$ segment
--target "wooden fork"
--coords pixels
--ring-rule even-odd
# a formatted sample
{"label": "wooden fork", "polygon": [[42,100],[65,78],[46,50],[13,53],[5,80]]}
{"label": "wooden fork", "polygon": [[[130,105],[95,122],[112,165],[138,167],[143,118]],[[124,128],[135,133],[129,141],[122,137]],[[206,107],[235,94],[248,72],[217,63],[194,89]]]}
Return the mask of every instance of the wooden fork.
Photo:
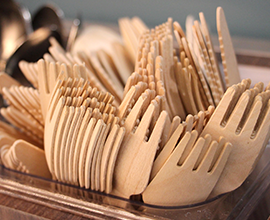
{"label": "wooden fork", "polygon": [[240,82],[240,76],[237,61],[232,42],[225,15],[223,10],[222,7],[218,7],[216,12],[217,28],[219,39],[221,54],[222,61],[225,77],[225,82],[227,87]]}
{"label": "wooden fork", "polygon": [[154,113],[158,107],[156,102],[154,99],[148,107],[141,120],[135,132],[133,132],[138,117],[144,104],[144,101],[141,95],[125,122],[126,134],[123,141],[117,158],[116,165],[114,173],[114,184],[112,193],[121,196],[125,198],[129,198],[132,194],[140,194],[144,190],[148,183],[150,175],[152,165],[158,146],[168,115],[166,111],[163,111],[160,115],[152,132],[147,142],[145,140],[145,136],[151,122],[152,117]]}
{"label": "wooden fork", "polygon": [[260,85],[245,91],[241,90],[241,84],[230,87],[226,92],[213,114],[206,126],[203,130],[201,135],[211,134],[216,141],[221,133],[229,142],[233,144],[232,152],[227,164],[220,178],[211,195],[211,197],[234,190],[243,183],[243,182],[254,168],[264,149],[269,138],[270,114],[269,102],[270,96],[270,91],[264,91],[263,93]]}
{"label": "wooden fork", "polygon": [[[204,138],[200,137],[196,142],[198,135],[197,131],[191,131],[186,133],[166,162],[142,194],[143,200],[146,203],[155,205],[170,206],[175,206],[192,204],[205,201],[215,185],[225,165],[230,153],[232,147],[230,143],[211,141],[211,137],[209,134]],[[207,151],[200,163],[196,166],[197,161],[203,148],[207,147]],[[181,162],[181,159],[187,147],[192,149],[185,160]],[[218,159],[215,159],[215,154],[219,150]]]}
{"label": "wooden fork", "polygon": [[[207,120],[209,116],[210,117],[214,110],[210,105],[208,111],[204,111],[206,112],[200,111],[197,115],[191,116],[193,115],[188,115],[185,120],[181,124],[179,123],[177,127],[174,131],[164,147],[155,159],[151,173],[151,178],[149,179],[153,179],[158,172],[169,157],[179,142],[186,132],[192,132],[190,131],[195,130],[198,132],[199,136],[202,130],[205,125],[205,120]],[[185,158],[185,155],[188,155],[189,151],[186,150],[186,153],[183,154],[181,158]]]}

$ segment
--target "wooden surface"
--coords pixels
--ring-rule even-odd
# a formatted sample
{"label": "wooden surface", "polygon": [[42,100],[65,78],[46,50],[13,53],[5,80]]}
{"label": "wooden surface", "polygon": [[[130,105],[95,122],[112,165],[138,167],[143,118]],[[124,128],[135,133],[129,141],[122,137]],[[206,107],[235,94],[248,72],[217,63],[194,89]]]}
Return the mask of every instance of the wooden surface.
{"label": "wooden surface", "polygon": [[[86,213],[82,213],[74,211],[71,212],[70,209],[59,208],[59,207],[52,204],[47,203],[47,205],[41,204],[30,200],[26,200],[22,197],[11,190],[7,192],[1,185],[0,187],[0,219],[28,219],[26,220],[33,219],[70,219],[74,220],[79,219],[106,219],[106,216],[102,214],[92,213],[91,214],[91,210]],[[265,58],[255,57],[251,55],[247,56],[241,55],[237,55],[238,63],[244,64],[248,64],[260,66],[270,67],[270,58]],[[256,208],[259,209],[264,209],[263,204]],[[112,217],[109,218],[112,219]]]}

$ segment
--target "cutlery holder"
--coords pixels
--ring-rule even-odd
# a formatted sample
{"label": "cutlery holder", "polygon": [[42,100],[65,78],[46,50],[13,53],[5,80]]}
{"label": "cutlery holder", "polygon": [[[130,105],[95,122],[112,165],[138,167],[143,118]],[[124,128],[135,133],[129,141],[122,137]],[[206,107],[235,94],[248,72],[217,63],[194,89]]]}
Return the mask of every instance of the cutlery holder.
{"label": "cutlery holder", "polygon": [[270,157],[270,143],[265,150],[265,151],[255,169],[241,186],[232,192],[222,195],[202,203],[194,204],[186,206],[172,207],[167,207],[148,205],[138,201],[129,200],[118,197],[73,186],[34,176],[8,169],[1,165],[0,168],[0,193],[19,198],[49,207],[85,217],[98,217],[119,219],[123,218],[128,219],[217,219],[248,219],[254,209],[267,191],[270,185],[270,163],[268,158]]}

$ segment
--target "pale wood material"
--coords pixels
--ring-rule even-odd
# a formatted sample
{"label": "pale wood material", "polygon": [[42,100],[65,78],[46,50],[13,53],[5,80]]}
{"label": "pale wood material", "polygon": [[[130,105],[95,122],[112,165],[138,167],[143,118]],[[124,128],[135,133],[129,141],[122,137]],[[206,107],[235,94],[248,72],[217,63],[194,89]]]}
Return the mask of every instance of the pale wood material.
{"label": "pale wood material", "polygon": [[[210,89],[208,85],[206,77],[204,73],[204,69],[202,68],[201,67],[199,60],[201,56],[201,55],[200,51],[197,52],[200,53],[196,55],[195,49],[197,48],[199,50],[197,39],[195,36],[195,31],[193,27],[193,36],[194,34],[193,41],[193,46],[190,51],[192,56],[196,71],[198,78],[201,84],[201,87],[199,87],[202,94],[201,96],[207,106],[207,103],[211,105],[214,105],[214,101],[212,97]],[[196,44],[197,46],[195,46]]]}
{"label": "pale wood material", "polygon": [[20,69],[26,78],[34,87],[38,89],[38,82],[37,63],[30,63],[26,61],[22,60],[18,63]]}
{"label": "pale wood material", "polygon": [[96,74],[99,79],[105,87],[107,90],[109,92],[114,95],[117,101],[118,102],[120,103],[122,99],[123,95],[123,88],[118,86],[117,88],[117,84],[113,82],[113,81],[109,76],[105,70],[102,66],[99,60],[98,61],[98,56],[96,52],[91,52],[87,54],[92,64]]}
{"label": "pale wood material", "polygon": [[[142,193],[143,201],[149,204],[167,206],[176,206],[192,204],[205,201],[211,192],[224,168],[232,147],[230,143],[212,141],[210,134],[203,138],[201,137],[196,141],[198,134],[196,131],[186,133],[155,177],[149,184],[144,192]],[[201,153],[203,148],[207,148],[207,153],[203,157],[198,166],[195,165]],[[192,149],[184,161],[181,162],[181,158],[188,147]],[[218,153],[218,159],[214,158],[217,151]]]}
{"label": "pale wood material", "polygon": [[206,46],[204,40],[200,26],[199,22],[195,20],[194,25],[194,33],[195,42],[197,42],[197,46],[199,47],[200,56],[203,62],[204,66],[204,68],[211,92],[211,93],[216,106],[220,100],[222,93],[221,91],[220,93],[220,87],[222,90],[222,84],[218,83],[218,81],[215,77],[214,73],[210,60]]}
{"label": "pale wood material", "polygon": [[100,171],[100,185],[99,187],[101,192],[105,191],[106,183],[106,178],[108,167],[108,165],[111,154],[112,149],[116,139],[117,135],[119,131],[120,126],[119,125],[115,125],[112,129],[110,133],[107,138],[106,142],[104,144],[103,150],[101,158]]}
{"label": "pale wood material", "polygon": [[135,85],[138,81],[147,82],[148,88],[155,91],[157,95],[163,97],[161,101],[162,103],[162,109],[167,111],[169,113],[170,119],[177,115],[184,118],[186,114],[180,97],[178,93],[177,85],[175,83],[176,78],[174,72],[173,65],[174,67],[174,51],[173,47],[172,24],[172,20],[170,17],[167,22],[160,25],[155,28],[156,29],[145,31],[144,33],[140,38],[137,55],[135,62],[135,71],[128,80],[126,85],[124,94],[126,94],[131,85]]}
{"label": "pale wood material", "polygon": [[111,146],[111,151],[110,156],[107,167],[107,170],[105,174],[106,175],[106,179],[105,184],[106,182],[105,191],[107,193],[111,193],[111,192],[113,188],[113,177],[115,170],[115,166],[117,159],[118,154],[125,134],[125,129],[124,127],[120,127],[119,132],[118,132],[112,147]]}
{"label": "pale wood material", "polygon": [[92,110],[91,108],[87,108],[85,113],[81,124],[80,127],[76,143],[75,147],[74,154],[71,159],[73,158],[71,165],[71,169],[70,172],[72,175],[72,180],[73,184],[78,185],[79,174],[79,170],[80,154],[84,142],[89,136],[89,132],[85,133],[89,130],[88,126],[92,126],[94,118],[93,120],[92,115]]}
{"label": "pale wood material", "polygon": [[7,144],[11,146],[16,139],[16,138],[3,131],[0,130],[0,150],[4,145],[8,145]]}
{"label": "pale wood material", "polygon": [[53,105],[48,111],[48,117],[46,117],[44,135],[45,139],[44,140],[44,149],[48,167],[54,179],[55,177],[55,171],[53,161],[53,151],[54,153],[56,134],[61,115],[66,101],[66,97],[61,97],[55,106]]}
{"label": "pale wood material", "polygon": [[[31,144],[30,143],[20,139],[18,139],[11,142],[1,147],[1,159],[4,165],[9,168],[34,175],[46,178],[51,179],[51,175],[49,171],[45,157],[44,150],[42,150],[36,146]],[[1,138],[1,142],[3,143],[2,140]]]}
{"label": "pale wood material", "polygon": [[92,163],[96,160],[94,160],[94,156],[95,148],[99,148],[98,147],[97,145],[101,142],[99,142],[100,138],[102,138],[104,132],[105,124],[102,120],[98,120],[95,126],[90,140],[89,139],[89,144],[87,147],[86,155],[84,163],[84,185],[87,190],[89,188],[94,189],[93,184],[94,186],[94,180],[91,176],[93,175],[93,170],[91,170],[91,168],[94,164]]}
{"label": "pale wood material", "polygon": [[[103,84],[101,82],[96,75],[88,56],[89,51],[85,52],[84,51],[84,50],[74,54],[66,53],[59,43],[53,38],[52,39],[51,37],[50,42],[52,46],[49,49],[50,52],[53,58],[51,58],[55,60],[61,64],[65,64],[64,69],[61,69],[68,73],[66,74],[70,77],[74,75],[74,65],[78,64],[80,67],[80,75],[85,79],[89,80],[91,86],[93,87],[97,87],[100,91],[104,91],[105,93],[107,91]],[[47,62],[53,62],[48,59]],[[84,68],[81,67],[83,66]]]}
{"label": "pale wood material", "polygon": [[132,21],[128,18],[126,17],[124,18],[120,18],[118,21],[119,26],[120,30],[122,36],[126,47],[129,53],[130,58],[135,64],[136,57],[136,53],[138,45],[139,38],[137,30],[133,25],[131,22]]}
{"label": "pale wood material", "polygon": [[111,29],[101,25],[93,25],[95,26],[90,26],[84,29],[84,30],[77,39],[72,50],[72,55],[75,59],[75,57],[82,53],[96,52],[97,51],[102,50],[109,55],[112,61],[110,65],[115,68],[117,75],[121,81],[125,84],[128,78],[132,72],[132,64],[128,58],[127,51],[123,44],[123,40],[119,34]]}
{"label": "pale wood material", "polygon": [[118,73],[113,65],[112,60],[112,59],[104,50],[100,50],[96,52],[100,61],[100,63],[103,67],[105,71],[108,75],[109,77],[118,89],[122,92],[123,92],[124,88],[122,81],[119,76]]}
{"label": "pale wood material", "polygon": [[195,19],[196,18],[191,15],[188,15],[186,18],[185,25],[186,31],[186,35],[187,43],[188,41],[190,45],[193,45],[193,38],[192,27],[194,23]]}
{"label": "pale wood material", "polygon": [[203,12],[200,12],[199,14],[201,25],[202,33],[203,33],[210,59],[213,69],[215,77],[219,84],[219,88],[223,94],[225,89],[225,85],[223,79],[219,66],[215,52],[213,44],[211,37],[211,34],[209,29]]}
{"label": "pale wood material", "polygon": [[162,53],[161,54],[164,60],[162,64],[164,69],[163,68],[164,74],[164,84],[166,93],[165,94],[171,114],[171,118],[176,115],[178,115],[182,118],[186,117],[185,116],[185,112],[182,101],[180,97],[178,91],[176,83],[175,85],[175,80],[176,80],[173,68],[174,63],[173,62],[173,54],[172,50],[173,44],[172,39],[172,35],[168,35],[168,37],[164,37],[164,38],[161,42],[161,49]]}
{"label": "pale wood material", "polygon": [[147,101],[147,97],[141,96],[136,103],[127,118],[125,122],[126,133],[119,152],[114,173],[114,185],[112,193],[116,195],[123,196],[124,198],[128,198],[132,195],[142,193],[148,183],[152,165],[158,146],[168,114],[164,111],[161,114],[157,121],[153,131],[147,141],[145,141],[145,136],[151,122],[153,114],[157,109],[157,103],[154,99],[143,115],[141,120],[135,132],[133,132],[134,126],[139,115],[142,114],[141,110]]}
{"label": "pale wood material", "polygon": [[225,76],[225,80],[227,88],[232,85],[240,82],[241,81],[238,68],[237,61],[232,42],[225,15],[223,10],[222,7],[218,7],[216,12],[217,28],[219,39],[223,69]]}
{"label": "pale wood material", "polygon": [[8,88],[12,86],[20,86],[21,84],[16,80],[7,74],[3,72],[0,72],[0,91],[2,95],[2,90],[4,87]]}
{"label": "pale wood material", "polygon": [[16,139],[21,139],[25,140],[29,142],[31,142],[32,139],[28,138],[28,136],[23,133],[19,130],[15,128],[9,124],[5,122],[1,121],[0,122],[0,131]]}
{"label": "pale wood material", "polygon": [[176,145],[178,140],[179,140],[181,135],[185,132],[185,129],[186,123],[181,123],[177,128],[160,153],[156,159],[155,159],[151,173],[151,175],[150,179],[152,180],[156,175],[170,155],[174,149]]}
{"label": "pale wood material", "polygon": [[[57,136],[60,135],[62,139],[61,144],[62,145],[55,145],[55,149],[58,148],[59,148],[59,152],[60,150],[58,161],[54,160],[53,162],[54,166],[56,163],[59,164],[60,172],[59,171],[60,176],[59,180],[63,182],[68,182],[67,179],[67,174],[65,171],[67,170],[64,168],[68,168],[68,163],[67,165],[68,159],[65,153],[70,146],[69,134],[71,133],[71,136],[75,126],[74,126],[73,122],[74,118],[76,121],[75,112],[75,106],[74,106],[71,104],[68,105],[64,107],[64,113],[66,108],[67,110],[67,119],[63,122],[64,126],[64,128],[62,131],[62,133],[58,133]],[[54,153],[54,157],[55,159],[55,155]],[[72,102],[74,100],[73,98]]]}
{"label": "pale wood material", "polygon": [[[202,72],[202,70],[198,62],[197,58],[195,54],[193,45],[195,42],[191,44],[191,43],[186,40],[185,34],[178,22],[174,22],[174,33],[178,43],[179,49],[179,59],[183,68],[187,68],[187,70],[191,76],[190,78],[192,82],[192,93],[194,94],[196,105],[199,110],[205,110],[209,104],[213,104],[211,93],[208,87],[205,77]],[[180,95],[184,95],[186,94],[185,90],[183,93],[183,88],[180,88],[179,83],[179,70],[175,70],[176,77],[178,83],[178,87]],[[192,108],[188,103],[186,107],[188,109],[188,113],[192,113],[195,114],[199,111],[193,113]],[[195,36],[192,36],[192,42],[197,40]],[[194,27],[190,27],[192,31]],[[192,67],[187,67],[190,65]],[[175,64],[175,68],[177,68],[176,66]]]}
{"label": "pale wood material", "polygon": [[246,81],[228,88],[222,99],[213,114],[206,126],[203,130],[201,135],[211,134],[214,140],[218,140],[221,133],[229,142],[233,144],[233,148],[227,164],[217,184],[211,193],[211,197],[233,190],[240,186],[254,168],[264,149],[269,138],[270,114],[269,102],[270,92],[266,91],[262,92],[261,84],[249,89],[250,82]]}
{"label": "pale wood material", "polygon": [[180,95],[186,111],[186,113],[191,114],[195,114],[198,112],[192,91],[191,84],[191,77],[192,77],[189,73],[186,67],[182,67],[182,64],[179,62],[175,62],[175,73],[178,89]]}
{"label": "pale wood material", "polygon": [[[214,111],[214,107],[210,106],[207,111],[200,111],[197,115],[191,116],[193,115],[188,115],[184,121],[176,127],[164,147],[158,155],[155,160],[153,166],[150,179],[152,180],[159,171],[171,154],[179,142],[186,132],[191,132],[192,130],[196,130],[198,134],[199,135],[200,135],[205,125],[213,113]],[[184,160],[186,156],[182,155],[182,160]],[[188,153],[185,154],[188,155]]]}
{"label": "pale wood material", "polygon": [[60,153],[63,136],[62,134],[63,134],[64,127],[66,123],[67,118],[69,114],[68,110],[70,109],[66,106],[65,106],[61,114],[59,123],[57,129],[56,137],[55,142],[56,143],[55,146],[53,156],[54,161],[53,163],[55,174],[56,179],[57,179],[61,180],[60,167],[60,160],[59,162],[60,157]]}
{"label": "pale wood material", "polygon": [[35,128],[35,123],[30,119],[24,116],[20,111],[15,108],[11,106],[10,106],[6,108],[1,108],[1,113],[4,118],[10,123],[14,126],[17,127],[25,137],[22,137],[22,139],[26,139],[33,143],[42,148],[43,144],[43,136],[41,131],[40,130],[33,130],[33,126]]}
{"label": "pale wood material", "polygon": [[81,106],[76,108],[77,116],[78,117],[75,121],[74,119],[74,129],[73,133],[70,133],[70,136],[71,140],[67,141],[70,143],[69,146],[66,146],[70,149],[66,150],[66,157],[65,155],[67,166],[65,167],[66,177],[67,175],[67,180],[69,183],[77,185],[77,183],[78,182],[74,181],[73,174],[72,169],[73,171],[73,162],[75,155],[77,141],[79,137],[79,132],[83,122],[87,109],[85,105],[83,105]]}
{"label": "pale wood material", "polygon": [[44,126],[44,124],[43,117],[41,111],[40,100],[38,91],[30,87],[19,86],[12,86],[9,88],[4,87],[2,91],[5,99],[8,103],[9,105],[14,107],[22,113],[26,117],[31,118],[39,129],[42,129],[39,127]]}
{"label": "pale wood material", "polygon": [[[210,40],[210,35],[205,22],[201,25],[200,25],[199,21],[194,21],[194,25],[197,39],[201,48],[199,49],[200,53],[202,52],[201,56],[206,64],[206,67],[209,73],[209,77],[211,77],[211,82],[214,84],[209,86],[212,87],[212,91],[216,105],[219,102],[224,92],[223,90],[223,86],[220,76],[219,78],[219,74],[217,71],[217,67],[213,61],[215,60],[213,57],[213,53]],[[201,17],[202,21],[204,21],[203,18],[202,19]]]}
{"label": "pale wood material", "polygon": [[[52,147],[47,154],[47,145],[45,142],[45,150],[53,175],[54,179],[63,182],[76,185],[98,191],[100,190],[100,175],[102,155],[105,142],[111,131],[111,127],[113,127],[119,123],[119,118],[114,116],[116,109],[112,104],[114,98],[111,94],[98,91],[97,88],[91,88],[88,81],[82,78],[78,78],[79,70],[73,70],[73,77],[66,68],[64,73],[59,75],[50,99],[48,108],[51,119],[46,118],[45,129],[45,136]],[[118,151],[114,150],[114,157],[116,157]],[[106,167],[105,173],[112,168]],[[120,139],[117,143],[119,149]],[[53,118],[56,114],[58,118]],[[110,165],[114,167],[114,162]],[[47,126],[51,127],[48,130]],[[54,132],[53,137],[51,132]]]}
{"label": "pale wood material", "polygon": [[49,82],[51,76],[49,76],[47,70],[45,61],[41,59],[41,60],[38,61],[38,85],[41,101],[42,99],[41,106],[42,112],[44,120],[44,122],[46,117],[47,111],[47,109],[50,97],[50,93]]}
{"label": "pale wood material", "polygon": [[19,164],[25,169],[26,173],[27,173],[46,178],[51,179],[51,175],[49,171],[45,157],[45,155],[44,151],[33,145],[29,143],[22,140],[18,140],[13,143],[13,144],[10,149],[13,155],[15,160],[18,160]]}

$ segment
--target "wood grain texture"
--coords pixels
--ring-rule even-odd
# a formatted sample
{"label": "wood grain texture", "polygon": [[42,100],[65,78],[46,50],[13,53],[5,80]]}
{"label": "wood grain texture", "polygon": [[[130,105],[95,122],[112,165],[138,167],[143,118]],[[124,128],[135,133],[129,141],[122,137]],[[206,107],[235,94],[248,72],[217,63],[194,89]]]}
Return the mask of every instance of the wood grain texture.
{"label": "wood grain texture", "polygon": [[[19,195],[14,191],[12,195],[0,186],[0,219],[25,219],[29,220],[36,219],[70,219],[75,220],[80,219],[97,219],[90,211],[86,214],[86,213],[77,214],[79,213],[72,213],[65,209],[59,209],[59,207],[54,206],[48,203],[45,205],[19,198]],[[247,64],[251,65],[258,66],[270,67],[270,59],[266,57],[259,57],[250,55],[237,54],[238,63],[243,64]],[[265,210],[265,204],[261,204],[255,209],[261,210]],[[99,218],[106,219],[106,216],[99,216]],[[91,218],[89,216],[93,215]],[[46,201],[43,202],[46,203]]]}

